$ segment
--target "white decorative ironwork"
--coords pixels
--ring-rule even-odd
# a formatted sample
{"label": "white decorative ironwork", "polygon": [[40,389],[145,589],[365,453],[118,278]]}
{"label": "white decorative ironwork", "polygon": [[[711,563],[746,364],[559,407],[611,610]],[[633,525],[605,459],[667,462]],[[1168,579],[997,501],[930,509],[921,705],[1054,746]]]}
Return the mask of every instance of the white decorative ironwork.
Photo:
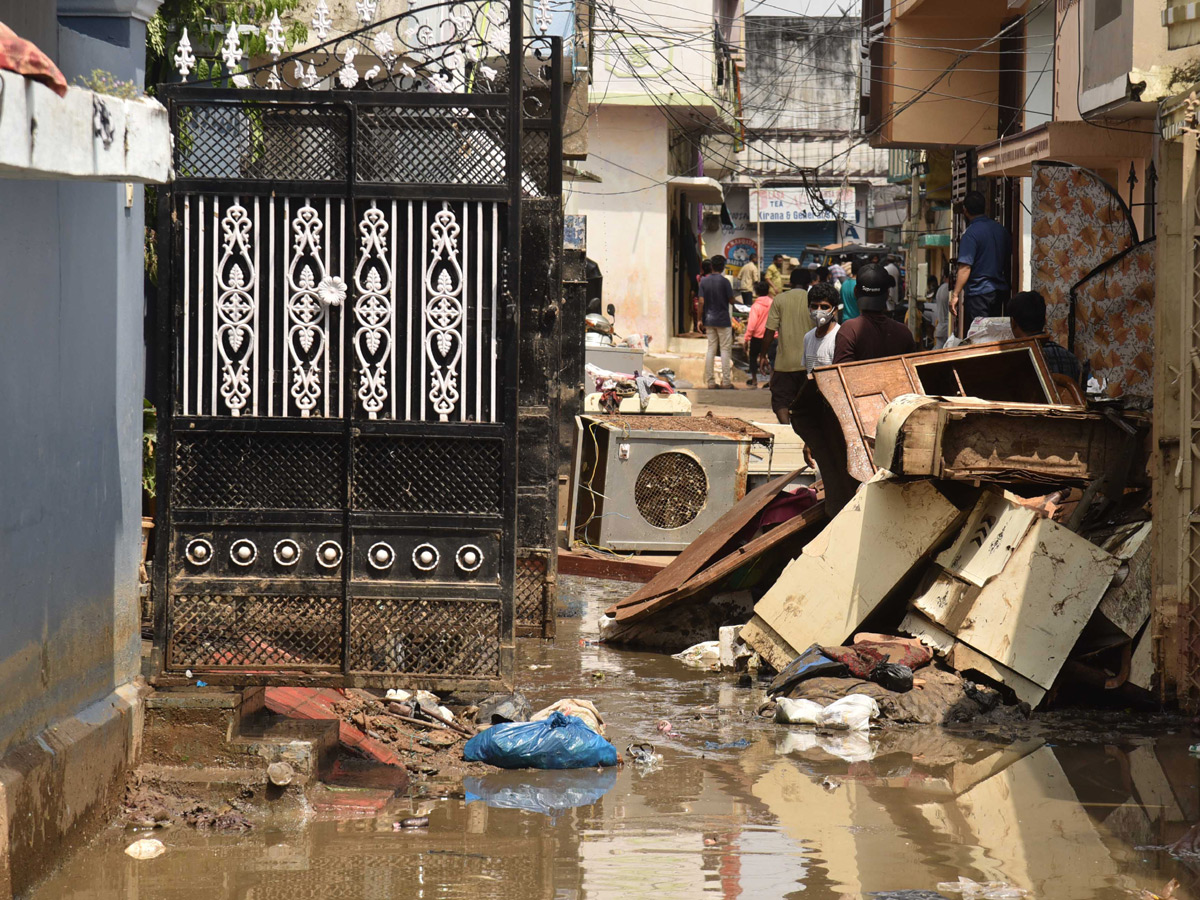
{"label": "white decorative ironwork", "polygon": [[466,544],[459,548],[456,554],[456,563],[461,570],[465,572],[473,572],[479,569],[483,561],[483,554],[481,550],[477,545],[471,544]]}
{"label": "white decorative ironwork", "polygon": [[321,370],[327,342],[327,307],[318,291],[318,283],[324,283],[326,275],[322,258],[322,233],[324,226],[316,209],[307,203],[297,211],[291,223],[294,237],[293,256],[288,274],[288,295],[285,303],[288,325],[288,353],[293,367],[291,394],[302,416],[307,417],[316,407],[321,395]]}
{"label": "white decorative ironwork", "polygon": [[356,0],[355,4],[357,13],[361,22],[365,25],[369,23],[374,17],[377,9],[378,0]]}
{"label": "white decorative ironwork", "polygon": [[358,52],[357,48],[352,47],[346,50],[343,60],[343,64],[338,73],[338,80],[344,88],[351,89],[358,83],[360,76],[354,64],[354,60]]}
{"label": "white decorative ironwork", "polygon": [[238,65],[243,57],[243,53],[240,43],[239,27],[236,19],[230,26],[222,48],[221,55],[227,68],[232,70]]}
{"label": "white decorative ironwork", "polygon": [[184,27],[173,62],[182,77],[186,78],[195,66],[196,60],[186,27]]}
{"label": "white decorative ironwork", "polygon": [[377,542],[368,549],[368,560],[370,565],[378,570],[386,570],[395,562],[395,551],[387,542]]}
{"label": "white decorative ironwork", "polygon": [[548,31],[552,22],[549,0],[537,0],[535,23],[539,33],[545,35]]}
{"label": "white decorative ironwork", "polygon": [[372,46],[377,56],[382,60],[387,62],[395,57],[395,44],[390,33],[381,30],[372,37]]}
{"label": "white decorative ironwork", "polygon": [[230,549],[230,558],[233,563],[238,566],[247,567],[253,564],[257,558],[258,552],[257,548],[253,541],[246,539],[238,539],[231,544]]}
{"label": "white decorative ironwork", "polygon": [[430,226],[432,242],[432,256],[425,277],[425,287],[428,297],[423,311],[427,329],[424,350],[430,369],[429,399],[441,422],[447,422],[460,397],[458,366],[463,351],[461,329],[465,310],[463,294],[463,275],[459,256],[458,237],[461,229],[449,202],[444,202]]}
{"label": "white decorative ironwork", "polygon": [[329,540],[322,543],[318,547],[316,557],[318,564],[325,568],[331,569],[337,567],[340,563],[342,559],[342,547],[337,541]]}
{"label": "white decorative ironwork", "polygon": [[340,276],[326,275],[317,286],[318,298],[324,307],[341,307],[348,293],[348,288],[345,282]]}
{"label": "white decorative ironwork", "polygon": [[250,78],[244,74],[236,74],[231,79],[234,86],[242,89],[249,88],[251,84]]}
{"label": "white decorative ironwork", "polygon": [[282,87],[282,83],[277,66],[273,66],[267,81],[267,87],[270,89],[279,89]]}
{"label": "white decorative ironwork", "polygon": [[190,564],[197,566],[205,566],[209,564],[213,555],[212,546],[208,540],[201,538],[191,540],[186,546],[185,551],[185,555]]}
{"label": "white decorative ironwork", "polygon": [[297,564],[300,558],[300,550],[296,541],[289,539],[282,539],[275,545],[273,555],[276,562],[282,566],[292,566]]}
{"label": "white decorative ironwork", "polygon": [[382,67],[377,64],[367,70],[363,75],[364,80],[369,82],[380,74]]}
{"label": "white decorative ironwork", "polygon": [[420,571],[431,571],[436,568],[440,559],[440,555],[437,549],[432,545],[428,543],[424,543],[417,546],[414,550],[412,556],[413,563]]}
{"label": "white decorative ironwork", "polygon": [[256,308],[254,294],[258,276],[257,265],[250,245],[251,217],[245,207],[235,203],[228,207],[220,222],[223,252],[216,266],[216,288],[215,308],[218,323],[214,335],[214,349],[221,361],[221,395],[233,416],[239,416],[252,395],[251,368],[255,352],[255,330]]}
{"label": "white decorative ironwork", "polygon": [[326,0],[319,0],[315,8],[312,18],[311,23],[318,40],[324,41],[329,34],[332,24],[332,20]]}
{"label": "white decorative ironwork", "polygon": [[285,46],[285,38],[281,23],[277,11],[275,11],[266,30],[265,38],[267,49],[273,60],[278,60]]}
{"label": "white decorative ironwork", "polygon": [[359,326],[355,334],[354,345],[361,367],[358,396],[371,419],[377,418],[388,398],[387,365],[391,348],[391,328],[394,312],[390,294],[393,276],[388,254],[388,235],[390,230],[385,213],[373,205],[364,214],[359,226],[361,250],[354,277],[358,298],[355,304],[355,314]]}

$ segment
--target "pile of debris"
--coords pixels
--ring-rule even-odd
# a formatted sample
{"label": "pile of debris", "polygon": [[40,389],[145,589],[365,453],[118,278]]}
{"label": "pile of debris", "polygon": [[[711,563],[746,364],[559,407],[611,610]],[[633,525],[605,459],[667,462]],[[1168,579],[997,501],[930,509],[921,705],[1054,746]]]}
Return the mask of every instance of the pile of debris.
{"label": "pile of debris", "polygon": [[[965,674],[943,705],[942,720],[961,714],[963,697],[984,711],[995,703],[976,683],[993,685],[1029,710],[1074,691],[1111,692],[1126,701],[1149,697],[1153,668],[1149,631],[1151,523],[1146,465],[1147,418],[1115,409],[1110,401],[1067,406],[1047,370],[1036,341],[1007,341],[975,349],[933,352],[819,369],[793,410],[795,427],[812,449],[824,478],[810,504],[788,475],[750,494],[639,592],[608,610],[601,632],[605,640],[673,652],[718,634],[719,627],[746,621],[735,637],[771,669],[781,672],[815,645],[827,654],[864,636],[909,636],[928,648],[939,670]],[[867,687],[900,718],[924,722],[934,713],[887,701],[889,690],[859,677],[855,686],[824,694],[824,699]],[[792,517],[766,522],[764,511],[792,503]],[[958,390],[959,396],[934,395],[925,383]],[[793,698],[815,689],[797,682],[789,687]]]}

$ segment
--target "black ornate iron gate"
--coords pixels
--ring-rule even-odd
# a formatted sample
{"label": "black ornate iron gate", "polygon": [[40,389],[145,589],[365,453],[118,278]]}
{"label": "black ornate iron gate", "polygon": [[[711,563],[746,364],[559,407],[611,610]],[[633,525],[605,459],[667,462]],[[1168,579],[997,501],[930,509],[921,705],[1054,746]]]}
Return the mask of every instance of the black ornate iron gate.
{"label": "black ornate iron gate", "polygon": [[214,684],[313,683],[444,687],[503,683],[513,672],[519,259],[522,195],[532,189],[521,154],[524,51],[519,18],[510,23],[506,4],[439,4],[410,11],[290,58],[276,58],[231,79],[236,86],[164,86],[175,142],[173,184],[160,198],[160,395],[159,498],[156,553],[155,658],[159,684],[201,677]]}

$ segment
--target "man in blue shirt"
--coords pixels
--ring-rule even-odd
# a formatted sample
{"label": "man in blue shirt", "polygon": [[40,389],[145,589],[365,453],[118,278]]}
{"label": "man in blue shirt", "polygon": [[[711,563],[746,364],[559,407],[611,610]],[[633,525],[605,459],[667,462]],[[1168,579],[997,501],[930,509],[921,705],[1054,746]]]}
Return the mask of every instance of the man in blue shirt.
{"label": "man in blue shirt", "polygon": [[1009,294],[1008,274],[1011,262],[1011,235],[1003,226],[984,214],[985,200],[980,192],[972,191],[964,198],[963,209],[969,223],[960,240],[959,246],[957,278],[950,298],[950,310],[957,319],[961,310],[963,322],[962,334],[966,334],[975,318],[1001,315]]}
{"label": "man in blue shirt", "polygon": [[704,330],[707,337],[707,346],[704,375],[707,389],[718,388],[714,378],[714,367],[715,357],[719,349],[722,367],[722,389],[732,389],[732,322],[730,314],[730,305],[734,299],[732,286],[724,274],[726,259],[718,254],[711,259],[713,273],[702,277],[699,286],[699,293],[703,307],[702,313]]}

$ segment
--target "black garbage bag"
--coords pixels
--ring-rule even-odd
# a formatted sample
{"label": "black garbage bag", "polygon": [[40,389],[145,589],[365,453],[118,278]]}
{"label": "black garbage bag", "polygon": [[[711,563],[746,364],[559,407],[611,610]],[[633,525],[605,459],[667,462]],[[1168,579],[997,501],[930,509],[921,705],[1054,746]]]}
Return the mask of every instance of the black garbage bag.
{"label": "black garbage bag", "polygon": [[843,663],[831,659],[824,654],[819,645],[813,644],[795,659],[781,672],[776,676],[767,688],[767,695],[771,697],[785,695],[795,686],[805,680],[816,676],[843,677],[848,673],[848,667]]}
{"label": "black garbage bag", "polygon": [[891,663],[880,663],[870,673],[869,680],[889,690],[899,693],[910,691],[913,686],[913,670],[906,665]]}
{"label": "black garbage bag", "polygon": [[481,725],[493,725],[505,722],[524,722],[528,721],[533,711],[529,702],[521,692],[515,691],[510,694],[493,694],[479,704],[477,716],[477,722]]}

